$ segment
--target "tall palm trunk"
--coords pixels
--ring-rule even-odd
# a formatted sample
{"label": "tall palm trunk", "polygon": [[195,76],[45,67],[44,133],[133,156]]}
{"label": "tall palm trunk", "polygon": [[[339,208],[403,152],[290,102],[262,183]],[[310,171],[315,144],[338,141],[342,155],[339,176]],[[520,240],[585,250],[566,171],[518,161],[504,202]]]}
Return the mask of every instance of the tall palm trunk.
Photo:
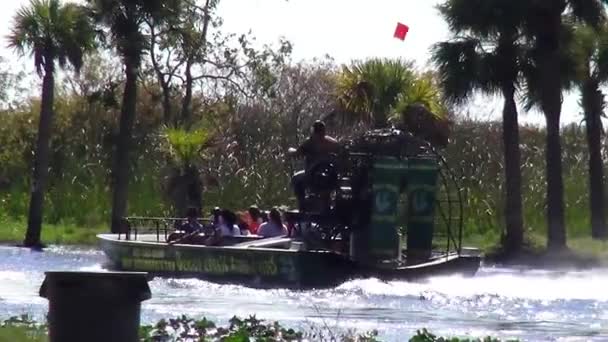
{"label": "tall palm trunk", "polygon": [[511,82],[503,87],[504,104],[503,113],[503,137],[505,165],[506,196],[505,211],[506,227],[505,248],[510,252],[516,252],[521,249],[523,242],[523,224],[521,187],[522,181],[520,161],[519,135],[518,114],[515,99],[515,88]]}
{"label": "tall palm trunk", "polygon": [[28,218],[28,225],[24,242],[24,246],[29,247],[37,247],[41,246],[41,229],[43,210],[44,194],[48,178],[48,171],[50,155],[50,142],[54,111],[53,107],[54,99],[54,65],[51,58],[47,58],[44,70],[44,75],[42,89],[42,99],[37,141],[34,169],[31,190]]}
{"label": "tall palm trunk", "polygon": [[129,155],[132,139],[132,130],[136,113],[137,87],[136,81],[137,73],[136,63],[128,60],[125,64],[125,71],[126,77],[120,121],[119,133],[115,153],[115,158],[113,170],[113,196],[111,220],[111,226],[112,232],[117,233],[120,229],[121,219],[125,216],[127,208],[129,173]]}
{"label": "tall palm trunk", "polygon": [[560,46],[561,22],[561,15],[565,8],[565,2],[562,0],[557,2],[543,1],[539,19],[539,31],[536,38],[539,55],[540,75],[540,97],[541,107],[545,115],[547,132],[546,141],[546,170],[547,192],[547,227],[548,247],[551,251],[566,248],[566,236],[563,189],[560,131],[560,120],[562,103],[562,86],[560,70],[561,66]]}
{"label": "tall palm trunk", "polygon": [[592,233],[592,237],[598,239],[603,239],[608,237],[608,233],[604,213],[604,194],[603,163],[601,153],[601,144],[602,124],[601,120],[603,101],[603,95],[599,88],[599,81],[592,79],[588,79],[583,86],[582,95],[582,102],[585,112],[587,141],[589,152],[589,174],[590,196],[590,202]]}
{"label": "tall palm trunk", "polygon": [[564,210],[562,169],[560,131],[560,123],[558,118],[547,116],[546,119],[547,130],[546,145],[546,166],[547,188],[547,212],[548,234],[548,248],[552,250],[558,250],[566,247],[566,241],[565,218]]}

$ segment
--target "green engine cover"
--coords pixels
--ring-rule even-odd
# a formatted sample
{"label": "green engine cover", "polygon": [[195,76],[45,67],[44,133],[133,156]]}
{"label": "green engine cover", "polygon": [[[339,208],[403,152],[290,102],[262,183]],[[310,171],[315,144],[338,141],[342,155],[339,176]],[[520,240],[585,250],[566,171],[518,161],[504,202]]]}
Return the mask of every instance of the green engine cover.
{"label": "green engine cover", "polygon": [[439,169],[437,160],[433,158],[420,158],[400,159],[392,157],[378,157],[374,163],[372,173],[372,189],[373,197],[371,217],[369,229],[368,251],[367,256],[372,261],[398,258],[401,245],[401,241],[397,226],[398,220],[400,195],[404,187],[407,192],[408,203],[407,228],[407,250],[408,262],[429,259],[432,249],[437,183]]}
{"label": "green engine cover", "polygon": [[407,161],[391,157],[382,157],[375,160],[372,173],[372,189],[373,196],[371,217],[369,231],[368,257],[373,260],[394,259],[398,257],[400,246],[400,240],[397,229],[398,211],[398,204],[404,177],[407,172]]}
{"label": "green engine cover", "polygon": [[426,260],[431,256],[434,227],[437,189],[437,183],[439,171],[438,161],[434,158],[413,158],[409,159],[407,183],[408,210],[407,225],[407,255],[408,263],[414,263]]}

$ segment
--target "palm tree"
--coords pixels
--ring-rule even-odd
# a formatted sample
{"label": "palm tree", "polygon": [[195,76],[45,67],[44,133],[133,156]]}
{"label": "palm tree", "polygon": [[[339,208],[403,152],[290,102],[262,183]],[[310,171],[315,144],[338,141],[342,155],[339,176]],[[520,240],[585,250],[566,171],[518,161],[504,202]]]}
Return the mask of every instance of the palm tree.
{"label": "palm tree", "polygon": [[574,19],[596,28],[603,22],[605,17],[603,0],[535,0],[527,2],[529,8],[523,13],[527,13],[526,32],[534,45],[532,55],[534,67],[538,70],[533,91],[537,93],[540,107],[545,116],[547,133],[546,140],[547,215],[548,233],[548,248],[552,250],[558,250],[566,248],[566,232],[564,210],[562,167],[561,157],[560,124],[562,101],[562,90],[564,83],[562,69],[564,60],[562,55],[565,48],[563,37],[565,31],[562,20],[564,13],[570,13]]}
{"label": "palm tree", "polygon": [[202,129],[187,131],[183,129],[175,128],[165,130],[165,135],[168,145],[168,153],[171,157],[172,161],[167,179],[167,192],[173,203],[176,217],[186,214],[186,209],[190,207],[195,207],[201,213],[203,196],[202,195],[203,184],[200,169],[200,164],[203,152],[212,146],[213,142],[213,137],[208,130]]}
{"label": "palm tree", "polygon": [[[505,180],[506,198],[504,211],[505,215],[506,234],[503,242],[506,252],[517,252],[522,248],[524,238],[521,187],[522,180],[520,159],[518,113],[515,97],[521,78],[520,62],[523,54],[520,36],[520,29],[522,22],[521,1],[513,0],[506,2],[502,0],[448,0],[439,10],[455,36],[452,40],[436,44],[433,49],[433,60],[438,66],[443,91],[447,98],[458,105],[465,102],[476,92],[487,94],[501,94],[504,99],[503,112],[503,144],[505,164]],[[473,13],[469,8],[478,9]]]}
{"label": "palm tree", "polygon": [[573,56],[577,69],[575,81],[581,93],[581,103],[583,108],[585,121],[589,154],[590,207],[591,211],[592,237],[604,239],[608,237],[608,232],[604,212],[605,201],[604,196],[604,182],[601,138],[603,131],[601,119],[604,113],[604,95],[599,86],[608,83],[608,27],[604,25],[598,30],[582,25],[575,27],[573,45]]}
{"label": "palm tree", "polygon": [[118,232],[120,225],[120,221],[126,215],[128,197],[129,167],[130,163],[129,154],[132,138],[132,131],[136,113],[137,87],[137,79],[146,43],[143,27],[146,19],[153,18],[160,21],[171,14],[169,6],[180,2],[174,2],[159,0],[87,0],[88,5],[94,19],[106,29],[103,36],[109,37],[109,41],[121,57],[124,65],[125,81],[118,134],[112,173],[113,179],[113,189],[111,226],[112,232]]}
{"label": "palm tree", "polygon": [[441,99],[441,95],[432,81],[432,75],[415,73],[412,64],[401,60],[379,59],[370,59],[365,61],[357,61],[348,66],[344,66],[338,78],[337,85],[337,96],[339,106],[343,112],[347,112],[350,120],[379,128],[386,127],[390,120],[400,120],[409,105],[416,104],[424,105],[431,113],[441,116],[446,112]]}
{"label": "palm tree", "polygon": [[36,70],[43,79],[42,86],[42,99],[35,158],[28,218],[28,226],[24,242],[25,247],[41,247],[40,239],[43,210],[44,193],[48,176],[51,131],[53,122],[54,85],[55,63],[64,68],[70,65],[78,72],[83,64],[83,58],[86,53],[94,48],[95,32],[82,7],[72,4],[62,5],[59,0],[32,0],[29,5],[21,8],[14,17],[14,25],[8,38],[10,47],[14,49],[21,55],[28,53],[33,56]]}
{"label": "palm tree", "polygon": [[411,63],[395,60],[369,59],[371,60],[353,62],[350,66],[344,66],[338,80],[338,99],[341,106],[345,109],[357,115],[357,119],[377,127],[383,127],[387,125],[389,115],[394,109],[414,79]]}

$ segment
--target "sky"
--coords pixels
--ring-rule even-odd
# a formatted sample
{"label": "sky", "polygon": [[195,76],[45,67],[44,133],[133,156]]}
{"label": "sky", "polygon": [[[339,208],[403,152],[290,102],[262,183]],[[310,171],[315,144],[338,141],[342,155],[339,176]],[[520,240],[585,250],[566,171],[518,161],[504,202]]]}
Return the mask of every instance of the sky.
{"label": "sky", "polygon": [[[224,20],[224,31],[242,34],[251,30],[260,44],[276,43],[281,36],[293,42],[293,56],[295,60],[308,60],[329,54],[339,65],[353,60],[374,57],[401,58],[412,60],[421,68],[432,67],[429,61],[429,49],[435,43],[449,38],[449,33],[446,25],[435,8],[441,0],[238,0],[221,0],[218,13]],[[492,99],[477,97],[463,110],[478,118],[500,118],[502,107],[500,99]],[[0,11],[0,38],[8,35],[14,12],[30,0],[1,0]],[[580,121],[580,110],[577,104],[577,94],[566,95],[562,116],[564,122]],[[401,22],[411,27],[407,37],[403,42],[392,37],[397,22]],[[539,112],[522,113],[520,121],[537,124],[544,121]],[[19,60],[0,43],[0,55],[15,61],[15,67],[22,67],[24,62]],[[33,63],[29,59],[24,63]]]}

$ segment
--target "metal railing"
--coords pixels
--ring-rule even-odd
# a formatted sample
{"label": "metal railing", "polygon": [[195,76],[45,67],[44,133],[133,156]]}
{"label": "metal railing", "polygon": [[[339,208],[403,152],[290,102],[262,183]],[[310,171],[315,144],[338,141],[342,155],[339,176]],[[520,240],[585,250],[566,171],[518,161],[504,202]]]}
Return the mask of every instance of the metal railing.
{"label": "metal railing", "polygon": [[[166,242],[170,233],[179,230],[179,225],[187,219],[185,218],[161,217],[144,217],[133,216],[129,217],[125,217],[124,220],[125,229],[118,234],[119,241],[124,234],[124,240],[137,240],[139,235],[144,234],[151,234],[156,236],[156,242],[161,242],[161,236],[163,238],[162,242]],[[198,218],[198,222],[202,224],[208,224],[212,220],[204,218]]]}

